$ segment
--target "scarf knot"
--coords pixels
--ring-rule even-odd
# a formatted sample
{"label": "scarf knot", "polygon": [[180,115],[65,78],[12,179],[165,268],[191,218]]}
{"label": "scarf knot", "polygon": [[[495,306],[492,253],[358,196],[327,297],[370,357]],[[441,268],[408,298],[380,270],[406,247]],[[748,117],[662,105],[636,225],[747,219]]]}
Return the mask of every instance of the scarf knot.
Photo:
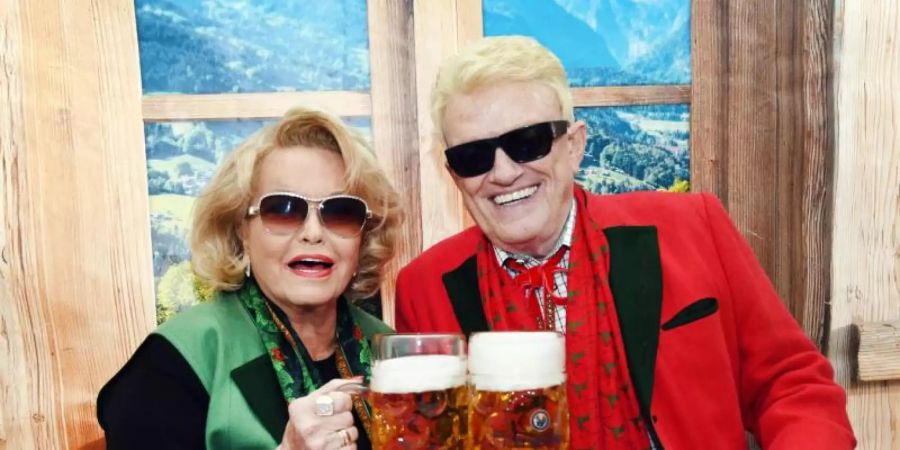
{"label": "scarf knot", "polygon": [[558,267],[565,254],[568,250],[566,246],[562,246],[550,258],[540,265],[528,268],[521,262],[513,258],[506,259],[506,266],[518,273],[513,279],[518,285],[529,300],[529,303],[535,307],[539,307],[538,296],[538,292],[542,289],[545,294],[545,298],[551,298],[556,306],[566,306],[566,298],[554,295],[555,288],[554,283],[555,275],[567,272],[565,268]]}

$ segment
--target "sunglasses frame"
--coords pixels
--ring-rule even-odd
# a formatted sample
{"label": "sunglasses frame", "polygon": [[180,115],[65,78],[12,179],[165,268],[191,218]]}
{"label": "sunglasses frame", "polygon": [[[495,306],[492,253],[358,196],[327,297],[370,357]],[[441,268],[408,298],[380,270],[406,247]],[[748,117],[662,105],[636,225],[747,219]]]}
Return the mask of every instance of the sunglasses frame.
{"label": "sunglasses frame", "polygon": [[[309,217],[309,209],[315,209],[319,222],[325,230],[336,236],[344,238],[353,238],[359,236],[365,228],[369,220],[373,217],[373,213],[365,200],[357,196],[346,194],[337,194],[319,198],[307,197],[293,192],[281,191],[277,191],[264,194],[259,198],[255,204],[248,207],[247,216],[249,218],[259,216],[267,233],[278,236],[278,235],[285,236],[292,235],[304,227]],[[299,227],[291,233],[282,235],[277,233],[273,233],[265,224],[261,216],[261,204],[265,199],[276,196],[284,196],[304,200],[307,204],[307,216]],[[346,198],[360,201],[365,207],[365,216],[361,225],[358,231],[352,235],[346,236],[336,233],[329,228],[325,223],[322,216],[322,211],[323,203],[328,200],[337,198]]]}
{"label": "sunglasses frame", "polygon": [[[556,140],[568,133],[571,124],[566,120],[554,120],[548,121],[540,122],[514,129],[494,137],[467,142],[447,148],[444,152],[446,159],[446,165],[448,169],[456,175],[462,178],[471,178],[483,175],[490,172],[493,168],[496,161],[496,149],[500,148],[508,157],[518,164],[522,164],[539,160],[547,156],[551,151]],[[506,147],[502,145],[502,141],[508,139],[508,136],[515,133],[520,133],[526,130],[541,126],[549,126],[551,131],[552,138],[547,153],[530,160],[518,160],[511,155]],[[486,144],[490,144],[494,151],[491,155],[492,159],[490,167],[486,171],[470,175],[462,175],[450,165],[451,154],[455,151],[474,144],[477,145]]]}

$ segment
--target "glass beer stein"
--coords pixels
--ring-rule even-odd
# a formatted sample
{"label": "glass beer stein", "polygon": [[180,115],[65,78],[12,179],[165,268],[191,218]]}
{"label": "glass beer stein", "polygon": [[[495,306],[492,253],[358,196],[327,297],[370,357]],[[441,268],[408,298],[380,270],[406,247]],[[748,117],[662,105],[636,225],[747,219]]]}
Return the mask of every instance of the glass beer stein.
{"label": "glass beer stein", "polygon": [[565,380],[565,343],[563,334],[552,332],[485,332],[472,334],[469,343],[469,378],[473,396],[469,406],[469,422],[467,448],[474,450],[503,449],[568,449],[568,417]]}
{"label": "glass beer stein", "polygon": [[373,361],[371,381],[367,397],[372,413],[371,440],[375,450],[425,449],[442,450],[462,450],[465,438],[467,422],[468,389],[466,383],[466,363],[465,342],[461,334],[392,334],[376,336],[373,343]]}

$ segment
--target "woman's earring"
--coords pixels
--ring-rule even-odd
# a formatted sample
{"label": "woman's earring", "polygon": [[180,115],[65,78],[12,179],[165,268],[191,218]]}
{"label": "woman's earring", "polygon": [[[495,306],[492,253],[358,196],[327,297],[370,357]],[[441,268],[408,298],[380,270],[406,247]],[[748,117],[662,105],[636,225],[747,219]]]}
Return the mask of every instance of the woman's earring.
{"label": "woman's earring", "polygon": [[246,278],[250,278],[251,274],[251,269],[249,261],[248,261],[245,267],[245,274]]}

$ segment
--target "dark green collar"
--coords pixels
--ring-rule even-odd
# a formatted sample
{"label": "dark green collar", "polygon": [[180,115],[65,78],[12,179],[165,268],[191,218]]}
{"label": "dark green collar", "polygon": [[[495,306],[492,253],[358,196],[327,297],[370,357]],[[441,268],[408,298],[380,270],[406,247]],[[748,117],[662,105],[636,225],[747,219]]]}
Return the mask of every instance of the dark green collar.
{"label": "dark green collar", "polygon": [[[242,394],[250,408],[263,426],[277,442],[281,441],[288,418],[287,407],[268,354],[263,354],[247,363],[231,371],[231,377],[238,389]],[[394,332],[393,330],[378,319],[355,306],[349,305],[351,315],[369,341],[377,334]]]}

